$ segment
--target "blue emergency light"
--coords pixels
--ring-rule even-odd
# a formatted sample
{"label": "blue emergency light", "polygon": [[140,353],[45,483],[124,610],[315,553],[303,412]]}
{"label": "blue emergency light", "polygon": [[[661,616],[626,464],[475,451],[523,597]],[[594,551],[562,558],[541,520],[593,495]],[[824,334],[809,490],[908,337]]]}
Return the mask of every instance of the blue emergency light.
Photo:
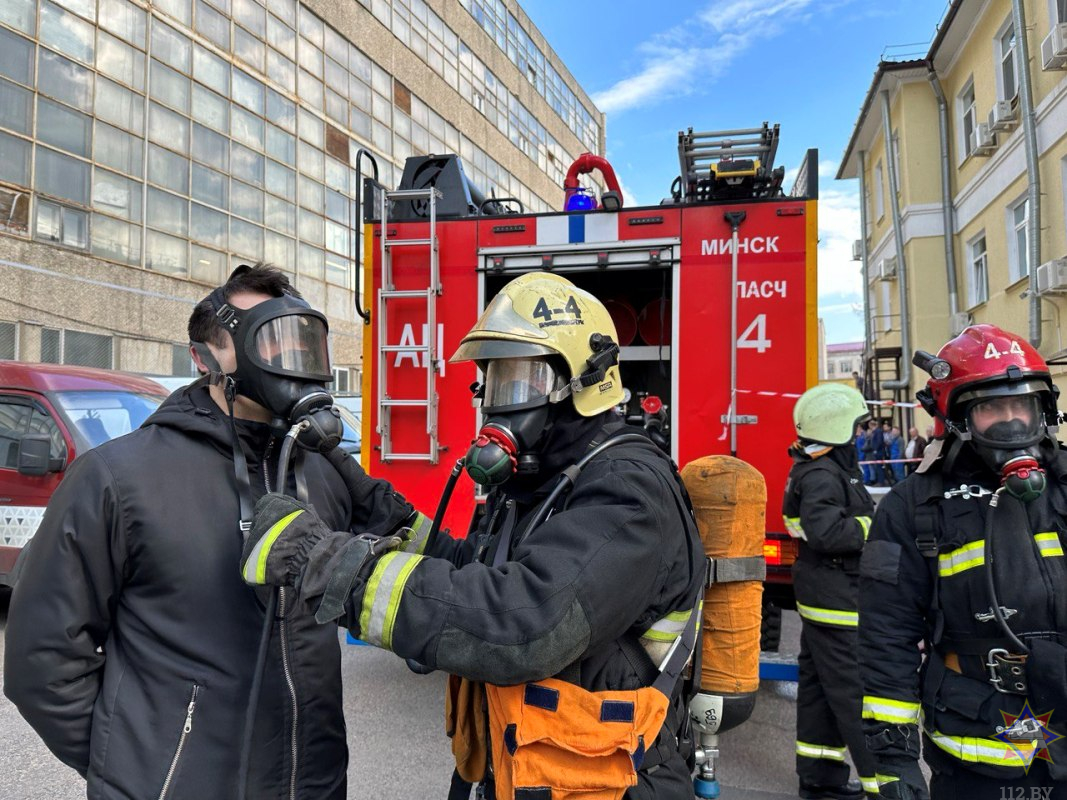
{"label": "blue emergency light", "polygon": [[591,190],[583,187],[576,187],[567,200],[565,211],[589,211],[596,209],[596,200]]}

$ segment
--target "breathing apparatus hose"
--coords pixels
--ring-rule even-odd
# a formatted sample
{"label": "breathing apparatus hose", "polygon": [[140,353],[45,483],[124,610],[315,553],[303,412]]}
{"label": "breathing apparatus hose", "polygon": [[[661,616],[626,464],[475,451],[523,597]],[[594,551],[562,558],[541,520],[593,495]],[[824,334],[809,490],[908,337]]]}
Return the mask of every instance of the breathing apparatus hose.
{"label": "breathing apparatus hose", "polygon": [[[265,606],[264,617],[245,719],[244,735],[240,754],[239,769],[238,800],[246,800],[254,726],[265,669],[270,638],[278,602],[279,589],[272,588]],[[289,466],[297,436],[310,425],[304,417],[293,425],[284,438],[279,455],[277,474],[277,489],[282,492],[287,485]]]}
{"label": "breathing apparatus hose", "polygon": [[456,462],[450,473],[434,516],[424,549],[425,552],[430,552],[442,525],[443,519],[459,476],[465,465],[465,458],[460,458]]}
{"label": "breathing apparatus hose", "polygon": [[986,516],[984,565],[987,588],[994,616],[1003,632],[1018,650],[1021,655],[1029,654],[1029,649],[1010,628],[1000,606],[996,591],[993,567],[994,559],[993,552],[994,518],[1001,494],[1006,491],[1005,487],[1001,486],[992,494]]}

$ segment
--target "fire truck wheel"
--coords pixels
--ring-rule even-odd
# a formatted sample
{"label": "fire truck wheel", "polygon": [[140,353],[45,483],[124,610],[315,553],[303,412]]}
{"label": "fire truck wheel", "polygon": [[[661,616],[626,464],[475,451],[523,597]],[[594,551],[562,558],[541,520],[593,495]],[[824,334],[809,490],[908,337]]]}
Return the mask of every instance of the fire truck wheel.
{"label": "fire truck wheel", "polygon": [[764,597],[762,604],[761,635],[760,643],[761,651],[770,652],[778,652],[781,634],[782,612],[781,608],[771,602],[768,598]]}

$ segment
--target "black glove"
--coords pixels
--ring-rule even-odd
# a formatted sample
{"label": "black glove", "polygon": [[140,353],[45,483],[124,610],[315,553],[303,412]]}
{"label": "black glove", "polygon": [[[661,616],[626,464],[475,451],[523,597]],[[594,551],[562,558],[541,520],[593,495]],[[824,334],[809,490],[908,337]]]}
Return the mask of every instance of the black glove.
{"label": "black glove", "polygon": [[358,590],[381,555],[402,545],[405,540],[399,535],[381,537],[330,530],[307,505],[282,494],[267,494],[255,506],[253,526],[245,543],[242,556],[242,574],[246,582],[255,585],[294,586],[302,600],[317,608],[315,618],[320,624],[336,619],[344,613],[344,605],[351,593]]}
{"label": "black glove", "polygon": [[293,586],[302,574],[313,548],[328,538],[350,538],[352,534],[331,531],[309,506],[283,494],[271,493],[260,498],[255,507],[253,525],[244,543],[241,560],[242,575],[245,581],[252,585]]}
{"label": "black glove", "polygon": [[[879,790],[881,798],[885,800],[929,800],[930,796],[927,787],[926,781],[917,760],[904,756],[880,757],[877,762],[878,766]],[[889,777],[889,782],[883,782]]]}

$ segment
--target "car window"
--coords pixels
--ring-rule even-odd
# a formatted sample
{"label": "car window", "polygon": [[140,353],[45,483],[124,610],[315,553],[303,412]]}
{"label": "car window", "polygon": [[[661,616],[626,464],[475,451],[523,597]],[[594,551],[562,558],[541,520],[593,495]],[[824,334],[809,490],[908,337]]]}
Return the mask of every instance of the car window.
{"label": "car window", "polygon": [[163,400],[162,396],[143,395],[124,391],[66,391],[56,393],[56,399],[71,423],[88,442],[90,447],[96,447],[104,442],[130,432],[139,427]]}

